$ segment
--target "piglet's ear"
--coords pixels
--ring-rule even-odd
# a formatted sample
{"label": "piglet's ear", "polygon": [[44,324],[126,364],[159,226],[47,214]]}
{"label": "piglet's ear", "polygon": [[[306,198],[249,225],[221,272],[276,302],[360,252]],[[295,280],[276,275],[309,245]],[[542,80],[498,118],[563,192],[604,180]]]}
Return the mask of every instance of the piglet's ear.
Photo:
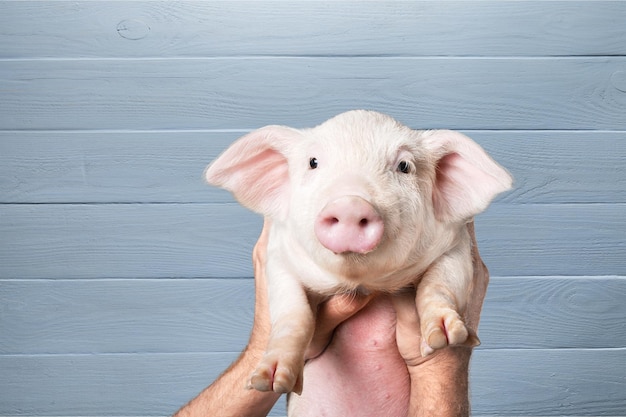
{"label": "piglet's ear", "polygon": [[493,160],[482,148],[468,137],[458,132],[446,130],[435,130],[422,133],[423,143],[431,152],[437,162],[435,183],[433,189],[433,202],[436,216],[440,221],[449,222],[465,221],[485,210],[493,198],[498,194],[511,188],[513,179],[507,171]]}
{"label": "piglet's ear", "polygon": [[269,217],[284,218],[288,210],[289,198],[289,179],[287,155],[290,146],[302,136],[298,130],[282,126],[268,126],[252,132],[233,143],[221,156],[208,166],[205,172],[205,179],[209,184],[223,188],[231,192],[240,203],[254,211]]}

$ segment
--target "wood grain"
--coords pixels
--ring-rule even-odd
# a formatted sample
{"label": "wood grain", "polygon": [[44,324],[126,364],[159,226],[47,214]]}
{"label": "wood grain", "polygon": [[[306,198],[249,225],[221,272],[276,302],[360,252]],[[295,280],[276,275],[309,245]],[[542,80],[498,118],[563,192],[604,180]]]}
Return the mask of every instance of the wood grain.
{"label": "wood grain", "polygon": [[246,345],[254,311],[254,288],[252,279],[177,279],[143,280],[132,279],[128,280],[54,280],[0,281],[0,303],[3,307],[3,313],[0,317],[0,354],[69,354],[130,353],[235,352],[241,351]]}
{"label": "wood grain", "polygon": [[[40,355],[0,356],[0,369],[4,371],[0,376],[0,413],[7,415],[149,415],[169,415],[210,383],[236,356],[231,353],[115,355]],[[475,414],[520,416],[525,415],[543,416],[556,415],[620,415],[626,407],[626,391],[622,390],[626,373],[626,349],[595,350],[518,350],[476,351],[473,357],[471,376],[472,405]],[[277,409],[274,415],[284,415],[284,410]]]}
{"label": "wood grain", "polygon": [[0,126],[2,130],[195,129],[250,129],[269,124],[282,124],[298,127],[312,126],[344,111],[357,108],[373,109],[392,114],[406,124],[428,128],[445,127],[453,129],[520,130],[549,129],[626,130],[626,93],[612,83],[613,73],[626,70],[626,58],[619,57],[557,59],[469,58],[231,58],[168,60],[76,60],[0,61],[0,91],[5,91],[0,106]]}
{"label": "wood grain", "polygon": [[[130,280],[0,280],[0,303],[3,309],[0,318],[0,355],[31,354],[80,354],[220,352],[238,352],[245,346],[252,323],[254,299],[253,279],[182,279]],[[626,328],[622,320],[626,315],[626,277],[536,277],[504,278],[494,277],[491,281],[483,310],[479,335],[482,341],[481,349],[597,349],[626,347]]]}
{"label": "wood grain", "polygon": [[0,258],[0,274],[4,277],[39,278],[87,278],[238,277],[251,275],[251,250],[261,230],[262,222],[260,217],[236,205],[113,205],[16,205],[0,206],[0,233],[3,237]]}
{"label": "wood grain", "polygon": [[[206,131],[94,132],[90,131],[68,132],[0,131],[0,202],[7,203],[220,203],[233,201],[228,193],[206,185],[202,179],[203,170],[222,150],[247,131]],[[498,200],[508,204],[567,203],[626,203],[626,171],[623,166],[626,159],[626,132],[570,131],[465,131],[515,176],[515,189]]]}
{"label": "wood grain", "polygon": [[5,203],[123,203],[178,203],[209,202],[220,203],[233,201],[228,193],[207,185],[202,178],[204,169],[214,159],[233,141],[246,132],[193,132],[189,131],[169,132],[160,131],[140,132],[41,132],[26,131],[22,132],[0,132],[0,200]]}
{"label": "wood grain", "polygon": [[626,348],[626,326],[624,326],[626,289],[626,277],[557,277],[491,278],[481,317],[480,332],[482,347],[486,349],[545,348],[557,349],[566,348]]}
{"label": "wood grain", "polygon": [[606,350],[518,350],[476,351],[471,366],[471,380],[472,406],[474,412],[495,415],[525,416],[602,415],[615,416],[622,415],[626,409],[626,392],[623,388],[626,381],[626,348]]}
{"label": "wood grain", "polygon": [[119,1],[114,8],[104,1],[66,1],[40,2],[0,2],[0,33],[6,41],[0,49],[0,58],[97,57],[177,57],[258,55],[323,56],[420,56],[541,56],[620,55],[626,54],[625,37],[626,4],[613,1],[574,2],[542,1],[508,2],[486,1],[469,3],[461,1],[371,2],[365,7],[358,1],[315,2],[247,1],[175,2]]}
{"label": "wood grain", "polygon": [[[250,253],[261,226],[261,218],[238,206],[227,193],[205,186],[200,178],[205,165],[242,133],[271,123],[308,128],[346,109],[369,108],[388,113],[414,128],[448,128],[466,131],[514,174],[517,186],[477,219],[478,246],[493,275],[479,332],[484,344],[475,351],[471,372],[474,415],[626,416],[626,215],[626,1],[436,2],[283,1],[189,2],[107,1],[0,1],[0,416],[168,416],[212,381],[234,359],[246,341],[252,316],[253,294]],[[285,415],[284,401],[271,414]]]}
{"label": "wood grain", "polygon": [[591,275],[626,275],[625,249],[626,223],[626,206],[619,204],[583,204],[507,206],[495,204],[485,212],[476,218],[477,235],[482,257],[493,274],[501,276],[534,275],[561,275],[568,276]]}
{"label": "wood grain", "polygon": [[[171,204],[35,205],[0,205],[0,276],[8,278],[93,278],[244,277],[251,276],[250,252],[261,228],[261,218],[236,204]],[[624,239],[626,235],[625,206],[620,204],[510,205],[495,204],[477,219],[477,234],[482,256],[495,276],[626,275]]]}

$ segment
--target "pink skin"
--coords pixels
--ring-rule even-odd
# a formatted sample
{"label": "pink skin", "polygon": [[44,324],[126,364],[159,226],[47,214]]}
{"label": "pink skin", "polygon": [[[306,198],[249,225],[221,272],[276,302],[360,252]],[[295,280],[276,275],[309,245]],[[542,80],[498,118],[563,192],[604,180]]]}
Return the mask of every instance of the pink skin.
{"label": "pink skin", "polygon": [[474,216],[484,210],[495,196],[511,187],[512,178],[473,141],[460,133],[446,130],[415,131],[378,112],[354,111],[339,115],[315,128],[298,130],[283,126],[268,126],[249,133],[229,147],[205,172],[207,182],[233,192],[239,202],[273,220],[268,248],[267,272],[272,332],[266,353],[250,379],[249,387],[264,391],[270,389],[276,392],[302,392],[304,354],[314,333],[317,302],[332,294],[353,290],[393,292],[409,286],[416,287],[415,303],[421,321],[416,324],[428,343],[421,353],[426,355],[449,344],[475,346],[479,340],[466,329],[463,316],[471,289],[472,267],[470,238],[464,226]]}
{"label": "pink skin", "polygon": [[322,245],[336,254],[351,252],[363,254],[370,252],[378,246],[383,235],[384,227],[383,219],[370,203],[360,197],[349,195],[334,199],[326,205],[317,217],[314,228],[317,237]]}
{"label": "pink skin", "polygon": [[375,417],[386,416],[404,416],[408,415],[409,399],[409,376],[404,359],[400,356],[395,340],[395,311],[389,298],[382,296],[376,298],[350,320],[343,323],[337,330],[331,343],[323,354],[309,361],[304,369],[304,389],[300,397],[290,397],[288,414],[300,417],[343,416]]}

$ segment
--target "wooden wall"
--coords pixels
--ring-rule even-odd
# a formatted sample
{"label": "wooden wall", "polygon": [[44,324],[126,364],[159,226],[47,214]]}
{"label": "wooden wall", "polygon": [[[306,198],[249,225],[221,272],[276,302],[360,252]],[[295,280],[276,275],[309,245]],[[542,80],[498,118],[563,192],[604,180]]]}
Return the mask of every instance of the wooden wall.
{"label": "wooden wall", "polygon": [[[475,351],[471,374],[473,408],[476,415],[626,416],[626,2],[589,1],[561,2],[279,2],[1,1],[0,6],[0,416],[166,416],[207,386],[245,346],[253,311],[250,251],[260,229],[260,218],[239,207],[226,193],[205,186],[200,178],[205,165],[239,135],[268,123],[310,127],[346,109],[367,108],[386,112],[415,128],[452,128],[468,133],[514,174],[517,186],[477,219],[478,242],[492,275],[480,332],[483,345]],[[281,403],[271,415],[285,415]]]}

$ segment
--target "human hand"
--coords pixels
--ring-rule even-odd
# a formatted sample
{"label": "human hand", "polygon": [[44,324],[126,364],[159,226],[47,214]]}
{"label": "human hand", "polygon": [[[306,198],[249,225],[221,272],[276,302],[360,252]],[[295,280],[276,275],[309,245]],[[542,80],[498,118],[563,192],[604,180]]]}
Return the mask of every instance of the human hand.
{"label": "human hand", "polygon": [[374,293],[366,294],[358,292],[348,292],[334,295],[319,305],[316,318],[316,326],[313,338],[305,355],[306,360],[312,359],[317,357],[323,353],[333,337],[335,330],[340,324],[349,319],[367,305],[370,300],[374,297]]}

